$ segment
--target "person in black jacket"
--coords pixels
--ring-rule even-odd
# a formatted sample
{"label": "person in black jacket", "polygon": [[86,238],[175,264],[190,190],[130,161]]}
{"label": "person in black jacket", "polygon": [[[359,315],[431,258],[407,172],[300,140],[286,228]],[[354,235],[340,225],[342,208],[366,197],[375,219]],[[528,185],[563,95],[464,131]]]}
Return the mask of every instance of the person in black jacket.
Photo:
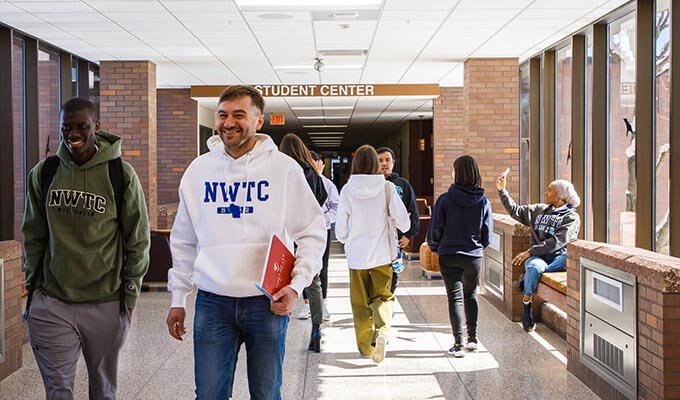
{"label": "person in black jacket", "polygon": [[468,340],[464,347],[471,352],[477,350],[477,325],[478,315],[477,290],[482,261],[483,249],[488,246],[490,234],[493,229],[493,223],[491,207],[482,187],[482,179],[476,161],[470,155],[464,155],[454,161],[452,174],[454,181],[446,193],[441,194],[436,202],[428,233],[428,246],[439,255],[440,270],[446,286],[449,309],[449,316],[455,341],[447,353],[456,357],[464,357],[462,340],[463,332],[463,304],[466,318]]}
{"label": "person in black jacket", "polygon": [[[402,251],[409,245],[410,239],[419,231],[419,215],[414,191],[410,184],[405,178],[401,177],[393,171],[395,163],[395,153],[390,147],[381,147],[377,149],[380,171],[385,177],[385,179],[395,184],[397,192],[400,196],[410,216],[410,227],[408,231],[404,232],[398,231],[399,247],[399,252],[398,256],[401,257]],[[393,271],[391,290],[394,294],[398,283],[399,273]]]}
{"label": "person in black jacket", "polygon": [[[328,195],[321,177],[315,169],[315,163],[309,150],[297,135],[290,133],[284,136],[279,147],[280,151],[297,161],[303,169],[305,177],[320,206],[326,201]],[[317,272],[312,282],[304,291],[305,297],[309,298],[312,321],[312,330],[309,350],[320,353],[320,341],[321,337],[320,328],[323,321],[323,302],[320,276]]]}

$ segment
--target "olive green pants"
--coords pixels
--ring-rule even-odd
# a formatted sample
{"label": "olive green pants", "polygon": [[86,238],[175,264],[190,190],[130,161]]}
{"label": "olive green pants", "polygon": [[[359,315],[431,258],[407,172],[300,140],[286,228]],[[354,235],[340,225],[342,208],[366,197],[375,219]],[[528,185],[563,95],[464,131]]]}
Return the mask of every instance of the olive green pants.
{"label": "olive green pants", "polygon": [[380,335],[388,336],[391,323],[394,296],[390,290],[392,277],[392,266],[388,264],[365,270],[358,270],[350,269],[350,299],[352,308],[356,339],[359,352],[369,358],[373,352],[376,338]]}

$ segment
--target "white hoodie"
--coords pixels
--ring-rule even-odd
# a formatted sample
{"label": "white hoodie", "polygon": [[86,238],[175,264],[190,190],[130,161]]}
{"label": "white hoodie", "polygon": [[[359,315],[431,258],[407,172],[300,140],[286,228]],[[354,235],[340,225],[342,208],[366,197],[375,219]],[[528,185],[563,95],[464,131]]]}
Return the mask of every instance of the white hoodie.
{"label": "white hoodie", "polygon": [[297,162],[279,151],[270,136],[256,133],[256,145],[250,152],[236,159],[227,154],[220,136],[213,136],[207,141],[210,152],[197,158],[189,165],[182,178],[179,189],[180,204],[170,237],[173,265],[168,274],[168,288],[172,293],[172,307],[186,307],[186,297],[192,292],[192,282],[200,289],[214,294],[235,297],[245,297],[261,295],[255,284],[260,283],[271,233],[277,234],[291,250],[293,239],[298,246],[292,280],[290,286],[300,294],[322,267],[321,260],[326,244],[326,232],[323,214]]}
{"label": "white hoodie", "polygon": [[344,244],[347,261],[350,269],[369,269],[379,266],[389,264],[395,256],[396,248],[391,250],[388,235],[395,235],[397,232],[389,232],[387,221],[387,201],[385,191],[387,187],[390,192],[389,196],[390,200],[389,207],[390,214],[396,228],[402,231],[407,231],[411,225],[408,213],[393,184],[385,180],[384,175],[380,174],[370,175],[351,175],[349,181],[341,190],[335,229],[336,238]]}

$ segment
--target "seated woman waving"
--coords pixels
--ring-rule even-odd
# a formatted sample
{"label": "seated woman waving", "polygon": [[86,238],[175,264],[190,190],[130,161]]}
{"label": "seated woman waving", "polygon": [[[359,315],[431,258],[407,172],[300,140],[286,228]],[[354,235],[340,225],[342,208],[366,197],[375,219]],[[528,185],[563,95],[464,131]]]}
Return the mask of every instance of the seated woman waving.
{"label": "seated woman waving", "polygon": [[544,203],[533,204],[518,206],[506,191],[506,171],[497,178],[496,185],[502,204],[511,217],[521,223],[531,228],[531,244],[530,248],[517,254],[512,260],[513,266],[525,265],[525,276],[518,281],[513,283],[513,287],[524,293],[522,322],[524,329],[528,332],[533,331],[535,327],[532,311],[532,300],[543,272],[551,272],[564,271],[566,267],[566,247],[569,242],[576,239],[580,228],[580,218],[575,209],[580,205],[580,198],[571,182],[562,179],[553,181],[544,193]]}

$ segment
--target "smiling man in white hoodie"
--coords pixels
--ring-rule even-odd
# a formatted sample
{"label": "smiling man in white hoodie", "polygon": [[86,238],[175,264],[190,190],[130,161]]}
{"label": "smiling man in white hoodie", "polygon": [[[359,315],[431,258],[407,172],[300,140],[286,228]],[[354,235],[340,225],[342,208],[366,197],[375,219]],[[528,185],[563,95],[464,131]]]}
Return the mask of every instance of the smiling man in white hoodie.
{"label": "smiling man in white hoodie", "polygon": [[[185,333],[186,299],[195,284],[198,289],[194,322],[194,349],[196,394],[198,399],[223,399],[231,397],[234,372],[240,346],[244,342],[246,346],[250,397],[254,399],[281,399],[282,370],[288,321],[296,298],[319,271],[326,240],[326,232],[323,214],[306,181],[301,168],[293,159],[279,152],[270,136],[255,133],[264,123],[264,100],[257,90],[249,86],[230,86],[221,93],[218,105],[216,128],[219,134],[208,141],[210,152],[195,159],[186,170],[179,187],[180,204],[171,235],[173,266],[169,272],[168,288],[172,291],[172,303],[167,320],[169,334],[180,341]],[[292,249],[292,240],[297,244],[296,257],[290,285],[273,294],[271,301],[254,286],[260,282],[271,233],[277,234]]]}

